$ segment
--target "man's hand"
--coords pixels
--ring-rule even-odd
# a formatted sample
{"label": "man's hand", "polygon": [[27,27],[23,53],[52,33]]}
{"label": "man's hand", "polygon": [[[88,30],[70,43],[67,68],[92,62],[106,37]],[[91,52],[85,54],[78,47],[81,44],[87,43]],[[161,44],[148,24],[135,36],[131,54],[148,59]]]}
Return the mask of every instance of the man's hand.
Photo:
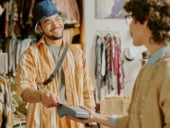
{"label": "man's hand", "polygon": [[48,108],[51,107],[58,107],[58,106],[60,102],[60,100],[57,94],[53,93],[54,92],[40,90],[36,90],[33,88],[28,87],[28,88],[25,89],[22,94],[22,97],[25,102],[34,103],[36,103],[41,102],[44,106]]}
{"label": "man's hand", "polygon": [[53,107],[58,107],[59,103],[60,103],[60,99],[59,98],[56,94],[49,91],[42,91],[42,93],[40,95],[40,101],[44,106],[48,108]]}

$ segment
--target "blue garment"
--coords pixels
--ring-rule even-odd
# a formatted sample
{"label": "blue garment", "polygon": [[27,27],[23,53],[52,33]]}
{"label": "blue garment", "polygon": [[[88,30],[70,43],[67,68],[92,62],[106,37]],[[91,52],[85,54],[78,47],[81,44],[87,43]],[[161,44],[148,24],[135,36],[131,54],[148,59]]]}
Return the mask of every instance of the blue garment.
{"label": "blue garment", "polygon": [[112,115],[110,120],[110,124],[113,126],[116,126],[117,118],[118,120],[118,115]]}
{"label": "blue garment", "polygon": [[165,55],[165,54],[170,52],[170,44],[167,45],[161,48],[148,58],[147,66],[148,64],[148,66],[152,66],[155,62]]}

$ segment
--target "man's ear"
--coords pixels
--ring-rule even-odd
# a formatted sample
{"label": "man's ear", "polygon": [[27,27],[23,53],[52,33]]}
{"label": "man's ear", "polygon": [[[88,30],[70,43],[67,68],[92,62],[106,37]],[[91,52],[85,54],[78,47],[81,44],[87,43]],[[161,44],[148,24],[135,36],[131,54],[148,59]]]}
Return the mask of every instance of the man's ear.
{"label": "man's ear", "polygon": [[148,20],[145,20],[144,23],[147,27],[148,24]]}
{"label": "man's ear", "polygon": [[37,26],[37,30],[41,33],[43,33],[42,27],[39,23]]}

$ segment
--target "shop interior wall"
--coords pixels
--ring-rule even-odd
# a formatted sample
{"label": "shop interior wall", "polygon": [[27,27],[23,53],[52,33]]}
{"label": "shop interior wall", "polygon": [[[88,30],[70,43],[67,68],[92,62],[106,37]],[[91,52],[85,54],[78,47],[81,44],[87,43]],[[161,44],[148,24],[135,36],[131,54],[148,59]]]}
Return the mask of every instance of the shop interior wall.
{"label": "shop interior wall", "polygon": [[[132,39],[130,35],[129,26],[127,26],[127,25],[124,18],[120,19],[121,18],[105,19],[99,19],[95,18],[95,8],[96,10],[95,1],[97,0],[84,0],[84,10],[85,36],[85,48],[87,60],[90,68],[91,69],[92,77],[95,78],[95,74],[94,76],[95,70],[95,38],[97,31],[103,30],[104,31],[114,31],[120,33],[122,51],[127,47],[129,46],[134,47],[136,53],[140,55],[145,49],[145,47],[141,46],[140,47],[136,47],[132,45]],[[127,95],[127,96],[131,95],[131,93],[133,86],[134,81],[138,72],[140,68],[141,60],[139,57],[136,61],[132,62],[124,62],[125,78],[125,82],[126,86],[124,92],[123,90],[122,95]],[[115,95],[116,95],[114,91],[112,94]]]}

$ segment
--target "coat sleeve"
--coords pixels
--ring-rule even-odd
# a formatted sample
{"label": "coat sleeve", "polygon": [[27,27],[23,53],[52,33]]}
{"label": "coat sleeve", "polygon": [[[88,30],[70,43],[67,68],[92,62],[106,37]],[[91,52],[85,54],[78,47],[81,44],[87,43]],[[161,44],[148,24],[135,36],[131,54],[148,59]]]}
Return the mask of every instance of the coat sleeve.
{"label": "coat sleeve", "polygon": [[[159,67],[158,65],[157,72],[156,70],[157,74],[158,74],[156,79],[160,81],[159,82],[157,81],[159,84],[160,82],[158,89],[157,87],[159,94],[159,105],[161,110],[161,114],[164,126],[162,127],[170,128],[170,108],[169,110],[170,104],[170,91],[169,93],[170,87],[170,61],[163,61]],[[156,80],[154,81],[156,82]]]}
{"label": "coat sleeve", "polygon": [[95,100],[95,87],[92,76],[91,75],[90,70],[88,66],[86,58],[84,52],[79,48],[75,46],[71,46],[72,52],[74,55],[74,57],[76,65],[76,77],[77,81],[76,79],[77,85],[80,87],[77,87],[79,91],[79,96],[81,97],[82,95],[82,98],[79,98],[82,99],[83,98],[83,103],[82,100],[80,100],[80,105],[85,105],[87,107],[91,108],[95,110],[95,105],[96,107]]}
{"label": "coat sleeve", "polygon": [[35,84],[34,82],[36,78],[37,72],[35,61],[35,56],[37,55],[33,55],[32,49],[31,48],[27,50],[23,53],[17,66],[16,82],[17,84],[16,88],[16,92],[20,97],[22,94],[23,90],[27,88],[28,87],[34,87],[35,89]]}
{"label": "coat sleeve", "polygon": [[84,53],[83,56],[83,79],[84,79],[83,83],[84,87],[83,85],[84,89],[83,88],[84,92],[83,90],[85,105],[85,106],[89,107],[88,106],[93,108],[94,109],[96,105],[95,104],[95,87],[94,82],[91,75],[89,68],[87,64],[87,63]]}

